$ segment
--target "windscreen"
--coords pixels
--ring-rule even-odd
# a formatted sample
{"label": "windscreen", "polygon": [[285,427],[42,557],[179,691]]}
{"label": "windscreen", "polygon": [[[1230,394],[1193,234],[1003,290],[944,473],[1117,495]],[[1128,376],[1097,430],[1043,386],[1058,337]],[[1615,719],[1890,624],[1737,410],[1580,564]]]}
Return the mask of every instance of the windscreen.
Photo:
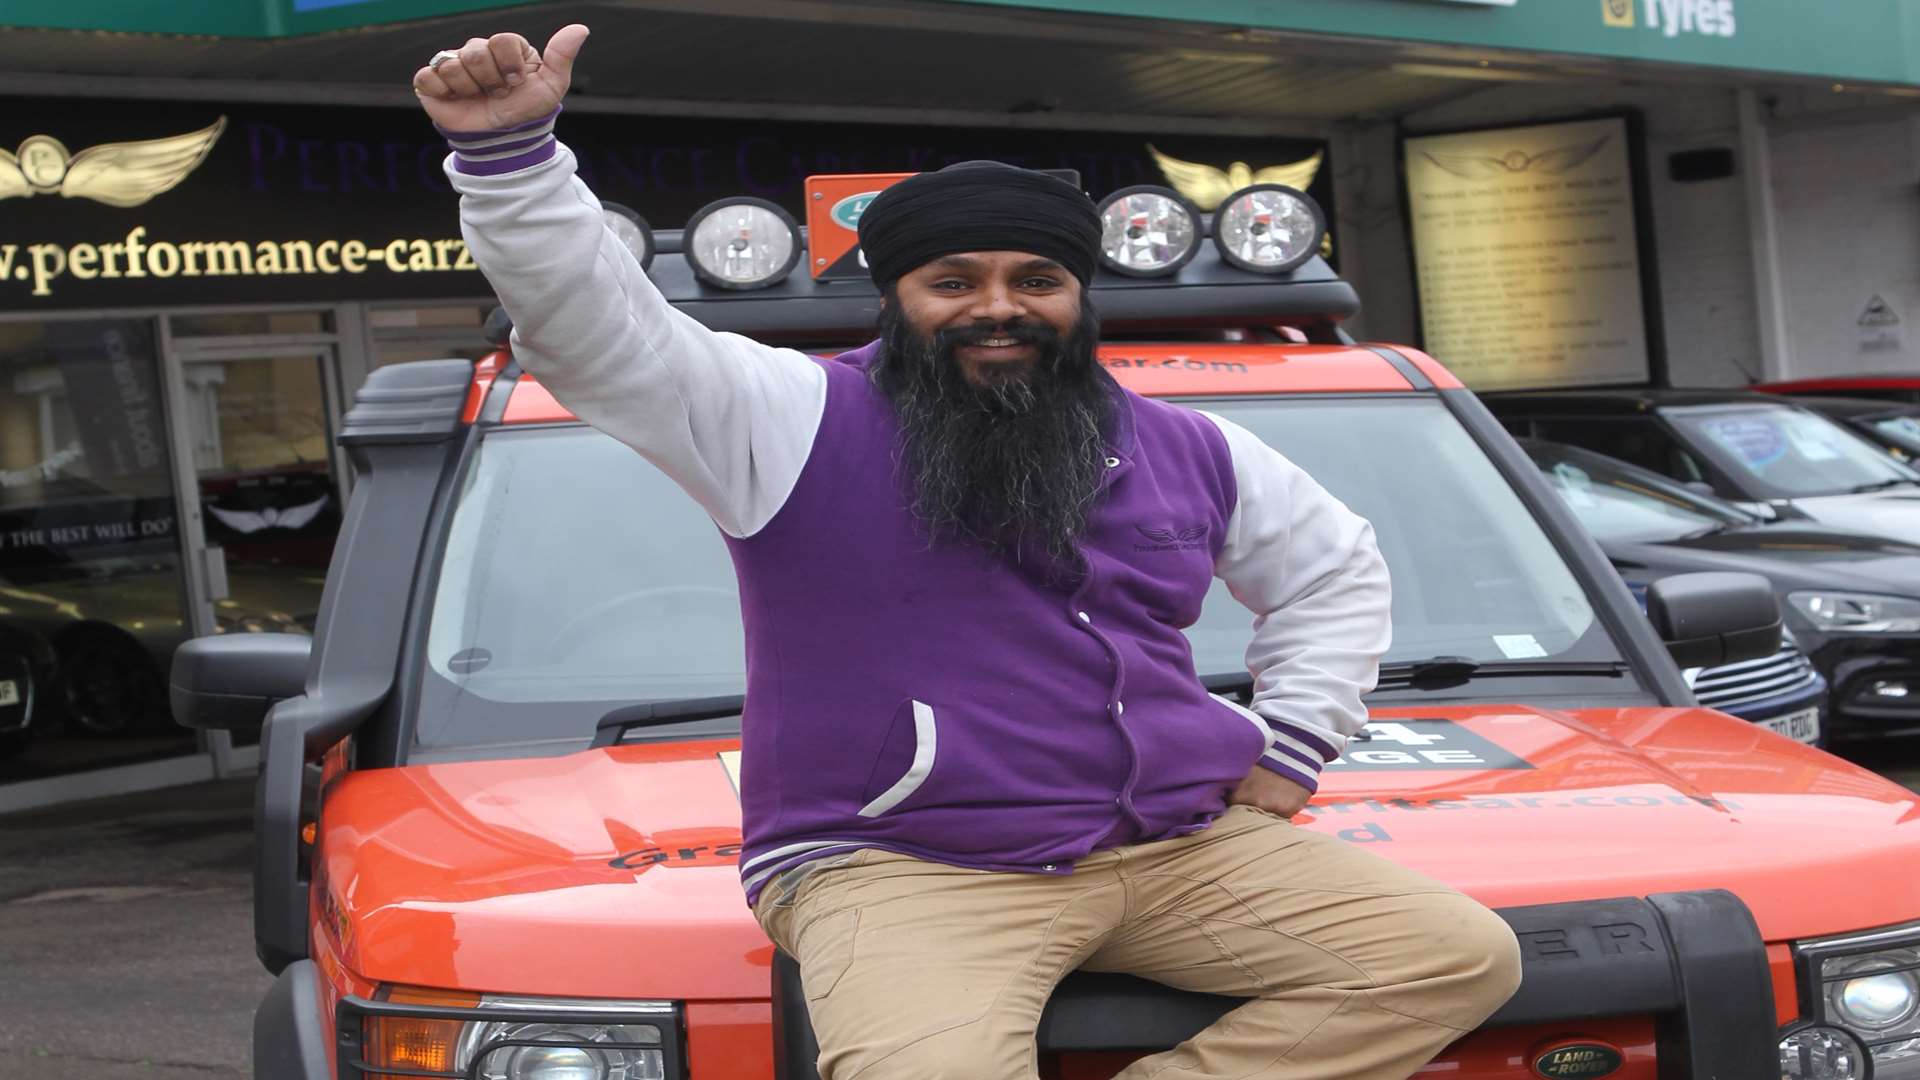
{"label": "windscreen", "polygon": [[1920,475],[1824,416],[1785,406],[1743,405],[1674,407],[1662,410],[1662,415],[1725,469],[1745,475],[1753,486],[1769,497],[1788,498],[1843,494],[1875,487],[1920,483]]}
{"label": "windscreen", "polygon": [[1719,501],[1686,491],[1663,477],[1601,455],[1549,444],[1531,443],[1525,447],[1555,493],[1566,503],[1583,526],[1599,540],[1635,543],[1663,543],[1716,533],[1731,527],[1755,523],[1757,519]]}
{"label": "windscreen", "polygon": [[744,689],[744,639],[733,567],[719,531],[698,504],[632,449],[589,428],[566,428],[497,431],[485,438],[466,480],[451,526],[431,617],[417,743],[424,747],[591,737],[596,721],[613,708],[641,701],[736,694]]}
{"label": "windscreen", "polygon": [[[1543,658],[1603,661],[1620,659],[1571,570],[1509,484],[1442,403],[1434,398],[1386,397],[1375,399],[1270,399],[1195,403],[1253,431],[1372,524],[1393,581],[1393,644],[1385,660],[1423,660],[1448,654],[1483,662]],[[1250,616],[1217,579],[1198,624],[1189,630],[1201,673],[1242,671],[1251,633]]]}
{"label": "windscreen", "polygon": [[1896,443],[1910,455],[1920,454],[1920,418],[1913,415],[1897,415],[1871,420],[1872,425],[1877,432],[1888,440]]}
{"label": "windscreen", "polygon": [[[461,756],[485,745],[526,753],[582,747],[607,711],[635,702],[740,693],[744,686],[744,645],[733,569],[722,537],[703,511],[658,470],[628,448],[585,427],[495,431],[484,438],[455,510],[431,613],[416,742],[424,757]],[[1392,660],[1454,655],[1485,661],[1538,658],[1619,659],[1573,574],[1520,499],[1450,413],[1434,398],[1358,400],[1316,398],[1198,403],[1247,427],[1300,465],[1374,526],[1394,581]],[[1216,581],[1199,622],[1188,630],[1200,674],[1243,672],[1253,616]]]}

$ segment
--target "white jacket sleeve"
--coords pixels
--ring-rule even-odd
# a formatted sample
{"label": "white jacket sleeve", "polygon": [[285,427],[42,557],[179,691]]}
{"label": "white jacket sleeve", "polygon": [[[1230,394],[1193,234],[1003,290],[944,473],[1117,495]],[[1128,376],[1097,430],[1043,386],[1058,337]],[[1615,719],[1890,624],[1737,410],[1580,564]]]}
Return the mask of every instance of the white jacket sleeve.
{"label": "white jacket sleeve", "polygon": [[1390,581],[1370,524],[1343,505],[1303,471],[1249,431],[1221,417],[1205,413],[1224,433],[1232,455],[1239,496],[1215,570],[1234,596],[1254,613],[1254,635],[1245,659],[1255,682],[1253,706],[1275,735],[1260,764],[1314,791],[1323,766],[1341,753],[1348,738],[1363,727],[1367,713],[1360,698],[1377,683],[1379,663],[1391,640]]}
{"label": "white jacket sleeve", "polygon": [[447,176],[461,195],[462,234],[513,323],[514,357],[579,418],[636,449],[688,491],[730,536],[750,536],[772,519],[797,482],[823,415],[827,378],[816,362],[795,351],[765,346],[742,336],[712,331],[668,305],[632,256],[605,227],[599,201],[575,175],[574,156],[562,145],[550,160],[498,176],[467,175],[447,163]]}

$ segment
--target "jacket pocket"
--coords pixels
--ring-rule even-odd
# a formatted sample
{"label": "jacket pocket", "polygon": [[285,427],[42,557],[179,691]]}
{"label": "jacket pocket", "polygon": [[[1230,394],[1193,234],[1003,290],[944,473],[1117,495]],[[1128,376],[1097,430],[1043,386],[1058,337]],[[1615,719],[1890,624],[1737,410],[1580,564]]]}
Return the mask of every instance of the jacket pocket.
{"label": "jacket pocket", "polygon": [[[876,794],[857,812],[859,816],[870,818],[878,817],[893,809],[914,794],[926,780],[934,767],[937,748],[937,720],[931,705],[912,699],[898,711],[869,780],[868,794],[889,775],[898,775],[891,785]],[[902,772],[897,771],[910,745],[911,755]],[[906,721],[911,718],[910,744],[907,736]]]}

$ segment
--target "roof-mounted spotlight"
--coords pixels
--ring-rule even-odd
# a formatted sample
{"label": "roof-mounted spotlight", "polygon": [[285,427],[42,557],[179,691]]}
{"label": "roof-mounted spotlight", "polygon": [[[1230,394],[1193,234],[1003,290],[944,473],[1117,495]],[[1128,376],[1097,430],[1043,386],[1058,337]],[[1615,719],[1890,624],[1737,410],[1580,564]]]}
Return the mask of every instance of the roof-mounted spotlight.
{"label": "roof-mounted spotlight", "polygon": [[1254,184],[1231,194],[1214,213],[1213,239],[1223,259],[1239,269],[1271,274],[1284,273],[1304,263],[1319,251],[1327,229],[1323,212],[1311,198],[1299,190],[1279,184]]}
{"label": "roof-mounted spotlight", "polygon": [[799,229],[793,217],[775,203],[756,198],[736,197],[712,202],[695,213],[683,231],[682,248],[697,278],[713,287],[734,290],[751,290],[770,286],[784,279],[797,263],[801,253]]}
{"label": "roof-mounted spotlight", "polygon": [[644,272],[649,268],[656,250],[653,232],[645,219],[635,211],[621,204],[601,200],[605,225],[621,243],[632,253]]}
{"label": "roof-mounted spotlight", "polygon": [[1113,272],[1130,277],[1158,277],[1174,274],[1198,252],[1203,233],[1198,212],[1173,189],[1154,185],[1137,185],[1116,190],[1097,207],[1102,227],[1101,252],[1102,265]]}

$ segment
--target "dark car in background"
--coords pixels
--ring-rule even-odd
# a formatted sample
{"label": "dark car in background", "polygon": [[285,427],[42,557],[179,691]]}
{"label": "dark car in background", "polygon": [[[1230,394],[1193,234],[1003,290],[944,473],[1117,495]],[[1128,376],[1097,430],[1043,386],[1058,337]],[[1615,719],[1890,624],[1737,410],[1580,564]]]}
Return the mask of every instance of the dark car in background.
{"label": "dark car in background", "polygon": [[[1689,674],[1701,702],[1755,720],[1793,717],[1793,694],[1804,692],[1805,678],[1815,669],[1831,687],[1826,737],[1837,740],[1870,736],[1920,734],[1920,546],[1795,520],[1770,522],[1648,470],[1578,448],[1536,440],[1520,440],[1549,483],[1641,597],[1652,582],[1674,574],[1718,570],[1758,572],[1774,584],[1792,641],[1776,658]],[[1813,668],[1797,675],[1793,661],[1803,649]],[[1745,694],[1743,708],[1726,702],[1729,693]]]}
{"label": "dark car in background", "polygon": [[1768,519],[1800,519],[1920,545],[1920,474],[1835,422],[1783,397],[1739,391],[1633,388],[1612,390],[1500,393],[1482,398],[1513,435],[1574,445],[1634,464],[1739,505],[1743,509]]}
{"label": "dark car in background", "polygon": [[1796,403],[1813,410],[1846,427],[1867,440],[1880,446],[1898,461],[1908,465],[1920,458],[1920,405],[1888,400],[1861,398],[1797,397]]}
{"label": "dark car in background", "polygon": [[36,731],[35,724],[39,714],[37,698],[46,673],[54,662],[51,651],[39,637],[0,618],[0,759],[15,756],[24,750]]}

